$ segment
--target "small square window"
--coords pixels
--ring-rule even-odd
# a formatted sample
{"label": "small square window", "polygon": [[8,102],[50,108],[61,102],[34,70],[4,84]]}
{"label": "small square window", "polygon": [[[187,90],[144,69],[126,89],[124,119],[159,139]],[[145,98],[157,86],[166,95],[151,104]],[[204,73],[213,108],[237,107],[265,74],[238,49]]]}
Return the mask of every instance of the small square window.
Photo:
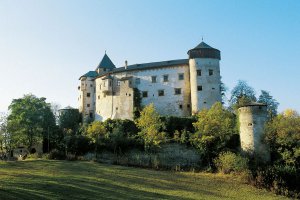
{"label": "small square window", "polygon": [[181,110],[183,108],[182,104],[180,104],[179,107]]}
{"label": "small square window", "polygon": [[163,75],[163,82],[168,82],[168,75]]}
{"label": "small square window", "polygon": [[201,70],[197,70],[197,76],[201,76]]}
{"label": "small square window", "polygon": [[90,83],[90,87],[93,87],[92,83],[91,85]]}
{"label": "small square window", "polygon": [[148,92],[147,91],[143,91],[142,94],[143,99],[144,98],[148,97]]}
{"label": "small square window", "polygon": [[87,93],[87,97],[90,97],[90,93]]}
{"label": "small square window", "polygon": [[200,91],[202,91],[203,87],[202,89],[202,85],[198,85],[200,86],[197,86],[197,90]]}
{"label": "small square window", "polygon": [[98,99],[100,99],[100,95],[98,95]]}
{"label": "small square window", "polygon": [[175,88],[175,95],[180,95],[181,93],[181,88]]}
{"label": "small square window", "polygon": [[164,90],[158,90],[158,96],[164,96]]}
{"label": "small square window", "polygon": [[187,108],[190,108],[190,104],[187,104]]}
{"label": "small square window", "polygon": [[116,107],[116,110],[118,110],[118,107]]}
{"label": "small square window", "polygon": [[90,107],[90,104],[87,104],[87,107]]}
{"label": "small square window", "polygon": [[156,78],[158,77],[155,76],[153,76],[151,77],[152,83],[156,83]]}
{"label": "small square window", "polygon": [[135,80],[135,84],[140,84],[140,78],[136,78]]}
{"label": "small square window", "polygon": [[184,75],[185,74],[182,73],[178,74],[178,80],[184,80]]}
{"label": "small square window", "polygon": [[213,74],[213,70],[211,69],[209,69],[209,76],[212,76]]}

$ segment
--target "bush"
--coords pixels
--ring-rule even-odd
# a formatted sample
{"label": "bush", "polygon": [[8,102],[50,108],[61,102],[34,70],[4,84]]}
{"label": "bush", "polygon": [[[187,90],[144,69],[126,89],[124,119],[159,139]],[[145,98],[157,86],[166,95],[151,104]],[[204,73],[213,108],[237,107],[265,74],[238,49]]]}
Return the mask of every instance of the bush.
{"label": "bush", "polygon": [[183,132],[183,131],[188,132],[194,132],[195,130],[193,124],[194,123],[197,121],[196,117],[180,117],[170,116],[166,117],[165,116],[161,117],[162,122],[165,123],[166,128],[165,131],[167,133],[168,137],[173,138],[176,131]]}
{"label": "bush", "polygon": [[28,154],[27,157],[27,159],[37,159],[42,158],[42,154],[40,153],[31,153],[33,154]]}
{"label": "bush", "polygon": [[232,172],[236,173],[240,173],[248,171],[248,159],[245,158],[241,156],[231,152],[224,152],[219,154],[218,159],[217,157],[214,161],[215,165],[219,171],[225,174],[228,174]]}
{"label": "bush", "polygon": [[296,198],[300,198],[300,184],[299,186],[300,178],[300,170],[295,168],[295,167],[279,165],[274,165],[276,166],[268,166],[264,168],[257,169],[253,174],[254,177],[253,184],[259,188],[266,188],[276,193],[277,194],[279,194]]}
{"label": "bush", "polygon": [[50,151],[48,158],[54,160],[64,160],[66,157],[65,153],[56,149],[54,149]]}

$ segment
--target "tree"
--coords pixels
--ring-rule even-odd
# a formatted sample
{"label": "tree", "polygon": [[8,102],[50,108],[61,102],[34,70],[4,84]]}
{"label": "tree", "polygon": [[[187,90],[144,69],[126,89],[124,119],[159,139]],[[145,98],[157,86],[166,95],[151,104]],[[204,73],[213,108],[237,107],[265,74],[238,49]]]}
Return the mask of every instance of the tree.
{"label": "tree", "polygon": [[142,139],[144,142],[144,146],[146,150],[149,150],[153,148],[158,147],[161,143],[165,141],[166,139],[165,133],[161,131],[165,128],[165,124],[162,121],[159,114],[156,112],[153,103],[152,103],[148,105],[141,111],[140,117],[136,120],[137,127],[141,130],[138,134]]}
{"label": "tree", "polygon": [[193,146],[194,146],[199,150],[202,155],[204,160],[205,160],[210,164],[213,158],[217,156],[220,151],[224,150],[224,149],[231,138],[237,131],[236,128],[236,124],[235,115],[229,111],[223,108],[222,104],[220,102],[216,102],[210,109],[204,109],[197,114],[197,122],[193,123],[196,131],[191,137],[190,140]]}
{"label": "tree", "polygon": [[272,159],[280,163],[283,163],[287,165],[295,166],[300,167],[300,118],[299,114],[295,111],[289,109],[273,118],[273,120],[268,122],[266,126],[266,138],[269,144],[270,144]]}
{"label": "tree", "polygon": [[10,134],[8,133],[7,126],[7,115],[3,113],[3,115],[1,112],[0,119],[0,148],[1,152],[4,152],[4,149],[6,152],[10,152],[11,148],[10,138]]}
{"label": "tree", "polygon": [[270,119],[274,118],[277,114],[277,110],[279,103],[269,94],[270,93],[264,90],[261,90],[261,93],[258,99],[259,104],[260,103],[263,103],[267,105],[267,109],[269,118]]}
{"label": "tree", "polygon": [[253,88],[248,85],[246,81],[239,80],[237,84],[233,89],[231,92],[230,105],[230,107],[235,109],[240,107],[251,102],[256,102],[255,92]]}
{"label": "tree", "polygon": [[69,108],[71,109],[62,109],[60,110],[60,114],[58,120],[59,127],[63,129],[65,133],[66,132],[70,132],[74,134],[76,133],[79,127],[80,119],[80,114],[78,110],[79,109],[73,109]]}
{"label": "tree", "polygon": [[48,103],[46,103],[46,98],[39,98],[31,94],[28,94],[21,98],[13,100],[9,107],[10,113],[8,117],[8,130],[11,135],[11,140],[14,146],[22,144],[27,146],[30,151],[33,145],[42,142],[43,138],[47,138],[47,136],[52,130],[55,126],[55,117],[51,110],[51,105]]}
{"label": "tree", "polygon": [[102,148],[105,147],[105,141],[107,137],[107,132],[103,123],[104,122],[97,121],[93,121],[88,127],[86,131],[86,136],[91,139],[91,140],[95,146],[95,155],[97,155],[98,147]]}

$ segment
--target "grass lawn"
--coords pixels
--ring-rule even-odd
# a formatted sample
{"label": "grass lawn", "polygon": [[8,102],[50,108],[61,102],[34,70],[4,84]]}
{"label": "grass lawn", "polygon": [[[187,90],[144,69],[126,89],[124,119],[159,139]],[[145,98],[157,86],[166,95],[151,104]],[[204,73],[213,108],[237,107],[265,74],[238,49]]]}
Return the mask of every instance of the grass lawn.
{"label": "grass lawn", "polygon": [[187,199],[265,199],[285,199],[284,197],[278,196],[263,190],[259,190],[235,180],[231,177],[211,174],[184,172],[178,172],[158,171],[128,167],[101,164],[92,162],[70,161],[32,160],[27,161],[9,162],[0,162],[0,199],[77,199]]}

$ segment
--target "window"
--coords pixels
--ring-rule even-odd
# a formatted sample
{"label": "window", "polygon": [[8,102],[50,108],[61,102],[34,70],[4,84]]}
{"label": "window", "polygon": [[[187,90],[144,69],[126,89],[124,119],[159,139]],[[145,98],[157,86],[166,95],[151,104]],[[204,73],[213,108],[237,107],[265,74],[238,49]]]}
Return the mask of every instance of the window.
{"label": "window", "polygon": [[163,82],[168,82],[168,75],[163,75]]}
{"label": "window", "polygon": [[140,78],[136,78],[135,80],[135,84],[138,84],[136,85],[140,84]]}
{"label": "window", "polygon": [[112,81],[110,79],[109,81],[109,87],[113,86],[112,85]]}
{"label": "window", "polygon": [[98,99],[100,99],[100,95],[98,95]]}
{"label": "window", "polygon": [[175,95],[177,95],[181,94],[181,88],[175,88]]}
{"label": "window", "polygon": [[182,73],[178,74],[178,80],[184,80],[184,75],[185,74]]}
{"label": "window", "polygon": [[90,107],[90,104],[87,104],[87,107]]}
{"label": "window", "polygon": [[197,70],[197,76],[201,76],[201,70]]}
{"label": "window", "polygon": [[215,90],[215,88],[212,88],[212,90]]}
{"label": "window", "polygon": [[80,90],[80,86],[78,86],[78,90]]}
{"label": "window", "polygon": [[179,107],[181,110],[183,108],[182,104],[180,104]]}
{"label": "window", "polygon": [[103,71],[106,71],[106,68],[104,68]]}
{"label": "window", "polygon": [[89,113],[90,118],[93,118],[93,113]]}
{"label": "window", "polygon": [[164,90],[158,90],[158,96],[164,96]]}
{"label": "window", "polygon": [[90,87],[93,87],[92,83],[91,85],[90,83]]}
{"label": "window", "polygon": [[90,97],[90,93],[87,93],[87,97]]}
{"label": "window", "polygon": [[99,87],[101,91],[101,83],[99,86]]}
{"label": "window", "polygon": [[151,79],[152,79],[152,83],[156,83],[156,76],[152,76]]}
{"label": "window", "polygon": [[213,74],[213,70],[211,69],[209,69],[209,76],[212,76]]}
{"label": "window", "polygon": [[116,107],[116,110],[118,110],[118,107]]}
{"label": "window", "polygon": [[203,91],[201,90],[203,89],[201,85],[199,85],[198,87],[197,85],[197,90],[199,91]]}
{"label": "window", "polygon": [[148,92],[147,91],[143,91],[142,94],[143,99],[144,98],[148,97]]}
{"label": "window", "polygon": [[117,81],[117,86],[120,86],[120,81]]}
{"label": "window", "polygon": [[187,104],[187,108],[190,108],[190,104]]}

